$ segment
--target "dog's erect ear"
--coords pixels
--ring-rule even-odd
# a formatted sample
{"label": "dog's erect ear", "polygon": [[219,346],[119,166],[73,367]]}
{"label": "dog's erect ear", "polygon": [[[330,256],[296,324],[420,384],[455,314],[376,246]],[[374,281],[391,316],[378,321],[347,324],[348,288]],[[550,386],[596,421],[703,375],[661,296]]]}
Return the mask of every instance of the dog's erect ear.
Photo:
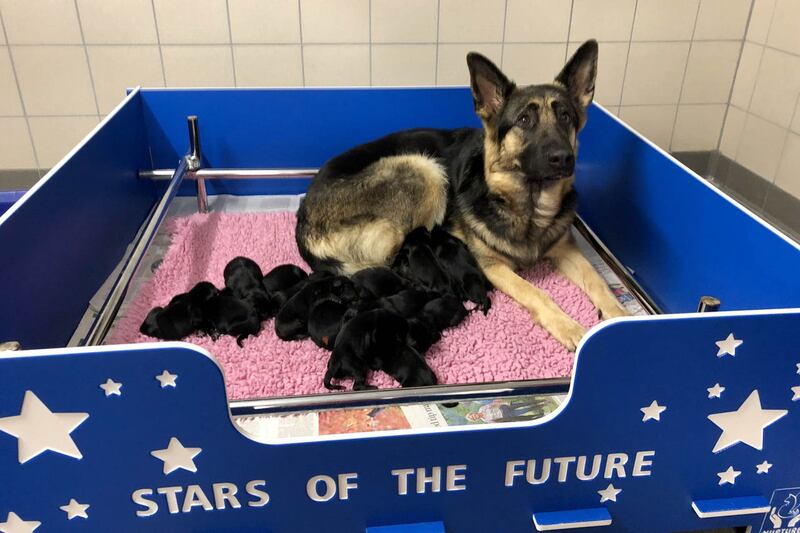
{"label": "dog's erect ear", "polygon": [[467,56],[467,62],[470,74],[470,82],[476,113],[484,120],[491,120],[502,109],[514,87],[513,83],[487,58],[477,52],[470,52]]}
{"label": "dog's erect ear", "polygon": [[588,40],[577,50],[558,76],[556,77],[556,81],[565,87],[574,100],[584,109],[593,101],[597,71],[598,49],[597,40]]}

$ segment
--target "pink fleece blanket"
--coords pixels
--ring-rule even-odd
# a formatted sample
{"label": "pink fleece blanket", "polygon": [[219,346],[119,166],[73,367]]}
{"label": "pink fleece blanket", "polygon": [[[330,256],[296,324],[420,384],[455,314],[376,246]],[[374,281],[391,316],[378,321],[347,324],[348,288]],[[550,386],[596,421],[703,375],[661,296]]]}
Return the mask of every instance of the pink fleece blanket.
{"label": "pink fleece blanket", "polygon": [[[130,303],[108,338],[110,344],[154,341],[138,332],[138,327],[151,307],[167,303],[175,294],[186,291],[201,280],[207,280],[219,286],[223,286],[223,270],[228,261],[238,255],[250,257],[259,263],[265,273],[282,263],[295,263],[309,270],[297,252],[294,236],[296,216],[288,211],[256,214],[217,213],[176,218],[169,221],[172,242],[160,266]],[[495,290],[492,296],[493,305],[487,316],[475,311],[458,327],[445,332],[442,339],[428,351],[427,360],[442,384],[459,384],[569,376],[574,357],[545,331],[533,323],[528,313],[505,295]],[[322,382],[329,354],[309,340],[285,342],[276,337],[272,320],[265,322],[260,335],[244,340],[244,348],[239,348],[232,337],[221,337],[216,342],[207,337],[193,336],[186,340],[209,350],[224,368],[228,394],[231,399],[240,399],[325,392]],[[523,276],[550,295],[568,314],[588,328],[598,322],[597,313],[589,300],[579,289],[555,272],[549,263],[542,262]],[[369,382],[382,388],[399,386],[384,373],[373,373]]]}

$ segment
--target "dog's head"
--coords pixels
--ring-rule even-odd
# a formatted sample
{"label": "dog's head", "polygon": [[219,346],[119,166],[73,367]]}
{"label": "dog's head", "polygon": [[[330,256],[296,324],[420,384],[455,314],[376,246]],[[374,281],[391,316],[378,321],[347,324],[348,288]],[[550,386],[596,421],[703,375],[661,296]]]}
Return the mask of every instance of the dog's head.
{"label": "dog's head", "polygon": [[573,176],[577,144],[575,137],[586,121],[586,110],[593,99],[597,67],[598,48],[597,41],[589,40],[580,47],[552,83],[517,87],[488,59],[477,53],[468,54],[467,59],[471,80],[471,86],[476,112],[483,122],[486,135],[485,152],[485,168],[487,175],[498,173],[528,184],[544,184]]}

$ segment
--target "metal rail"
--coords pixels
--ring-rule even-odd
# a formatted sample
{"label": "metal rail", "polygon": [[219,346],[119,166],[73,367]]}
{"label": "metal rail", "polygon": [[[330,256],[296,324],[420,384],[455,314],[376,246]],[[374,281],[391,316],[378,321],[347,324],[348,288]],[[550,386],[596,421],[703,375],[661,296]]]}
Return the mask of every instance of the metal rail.
{"label": "metal rail", "polygon": [[[298,169],[216,169],[202,168],[194,171],[185,178],[191,180],[201,179],[206,180],[229,179],[269,179],[292,178],[311,178],[317,173],[318,169],[314,168]],[[168,180],[174,171],[169,169],[159,169],[155,170],[148,170],[138,171],[139,178],[159,181]]]}
{"label": "metal rail", "polygon": [[507,396],[537,393],[541,394],[564,393],[568,391],[571,378],[551,378],[547,379],[463,385],[445,385],[416,388],[389,389],[295,396],[274,397],[261,399],[231,401],[229,405],[233,416],[316,409],[371,406],[389,404],[440,402],[454,402],[470,399]]}
{"label": "metal rail", "polygon": [[101,344],[109,330],[117,314],[135,273],[160,225],[188,170],[188,159],[183,158],[173,173],[169,185],[151,214],[124,264],[123,268],[114,284],[82,344],[92,346]]}
{"label": "metal rail", "polygon": [[649,314],[664,314],[661,309],[633,277],[630,272],[585,223],[578,215],[575,221],[575,227],[581,234],[592,246],[620,279],[620,280]]}

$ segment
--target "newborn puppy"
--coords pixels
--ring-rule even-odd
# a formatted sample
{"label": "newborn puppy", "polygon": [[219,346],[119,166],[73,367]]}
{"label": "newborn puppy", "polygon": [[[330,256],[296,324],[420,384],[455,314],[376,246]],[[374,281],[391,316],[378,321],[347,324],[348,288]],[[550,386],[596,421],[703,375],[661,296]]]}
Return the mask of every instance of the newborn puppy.
{"label": "newborn puppy", "polygon": [[308,274],[296,265],[287,264],[276,267],[263,277],[262,284],[265,290],[271,295],[277,292],[282,292],[296,285],[300,282],[308,278]]}
{"label": "newborn puppy", "polygon": [[259,265],[249,258],[239,256],[230,261],[226,266],[224,272],[225,287],[231,290],[235,297],[246,302],[254,308],[262,320],[273,316],[277,310],[277,305],[269,296],[263,285],[263,275]]}
{"label": "newborn puppy", "polygon": [[180,340],[199,330],[204,330],[206,325],[206,318],[204,312],[204,304],[219,292],[214,285],[205,281],[197,284],[188,292],[174,296],[165,308],[157,307],[151,310],[140,327],[140,332],[149,336],[165,340]]}
{"label": "newborn puppy", "polygon": [[386,267],[372,267],[357,272],[350,277],[356,287],[358,293],[361,298],[377,298],[394,295],[402,290],[406,287],[407,282],[395,272]]}
{"label": "newborn puppy", "polygon": [[308,318],[308,333],[313,342],[322,348],[332,350],[343,323],[346,314],[348,310],[347,305],[337,298],[324,298],[317,301],[312,305]]}
{"label": "newborn puppy", "polygon": [[416,386],[436,384],[436,377],[418,353],[406,344],[408,325],[405,319],[393,312],[382,309],[375,309],[360,313],[345,324],[340,333],[328,364],[328,368],[324,378],[324,386],[328,389],[342,389],[341,385],[333,385],[332,380],[350,377],[354,379],[354,390],[372,388],[365,383],[368,370],[383,370],[388,373],[404,386]]}
{"label": "newborn puppy", "polygon": [[411,281],[415,285],[426,290],[433,291],[443,294],[451,292],[450,280],[434,254],[430,246],[430,234],[426,228],[420,227],[408,234],[394,262],[394,267],[400,275]]}
{"label": "newborn puppy", "polygon": [[435,226],[431,232],[431,246],[442,268],[449,275],[454,294],[462,299],[462,301],[468,300],[474,303],[486,314],[492,305],[488,293],[493,287],[478,265],[474,257],[462,241],[451,235],[439,226]]}
{"label": "newborn puppy", "polygon": [[226,288],[217,295],[207,301],[204,307],[204,312],[208,325],[208,334],[215,338],[222,334],[235,336],[239,347],[243,347],[243,340],[251,335],[255,335],[261,330],[261,321],[257,312],[251,305],[235,296],[232,290]]}
{"label": "newborn puppy", "polygon": [[405,318],[412,318],[422,311],[423,307],[431,300],[437,297],[437,294],[424,291],[417,289],[405,289],[393,295],[382,298],[377,303],[385,309],[395,312]]}
{"label": "newborn puppy", "polygon": [[423,321],[417,318],[412,318],[408,320],[409,330],[407,336],[407,342],[409,346],[415,349],[418,353],[423,354],[427,352],[430,347],[441,339],[441,335],[439,331],[431,327]]}
{"label": "newborn puppy", "polygon": [[444,295],[427,303],[420,314],[418,318],[430,327],[439,331],[455,326],[461,323],[466,317],[468,313],[461,300],[454,296],[450,295]]}
{"label": "newborn puppy", "polygon": [[347,305],[356,300],[357,296],[352,281],[343,276],[332,276],[328,275],[310,279],[307,283],[282,306],[275,319],[275,329],[277,336],[283,340],[297,340],[308,336],[308,317],[313,304],[323,298],[335,297]]}

